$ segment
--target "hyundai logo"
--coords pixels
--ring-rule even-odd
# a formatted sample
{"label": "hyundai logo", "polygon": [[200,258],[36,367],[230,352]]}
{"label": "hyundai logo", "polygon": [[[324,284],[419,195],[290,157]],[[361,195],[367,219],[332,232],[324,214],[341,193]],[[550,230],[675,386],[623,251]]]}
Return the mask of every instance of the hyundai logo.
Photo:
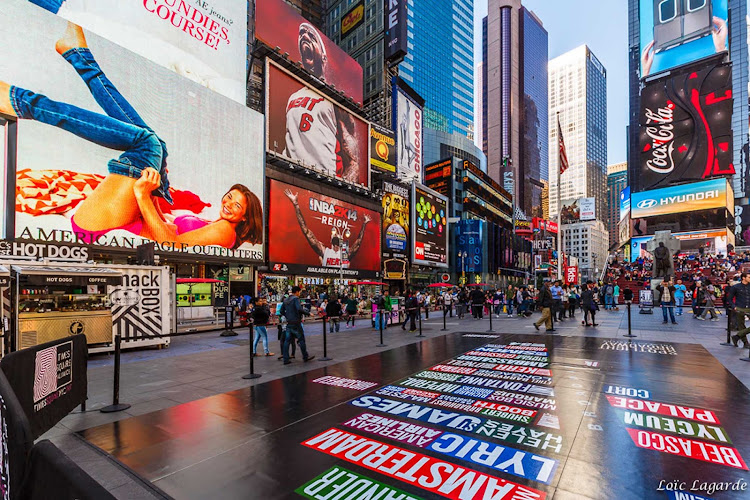
{"label": "hyundai logo", "polygon": [[648,209],[653,207],[657,205],[657,200],[653,199],[646,199],[641,201],[637,204],[637,208],[642,209]]}

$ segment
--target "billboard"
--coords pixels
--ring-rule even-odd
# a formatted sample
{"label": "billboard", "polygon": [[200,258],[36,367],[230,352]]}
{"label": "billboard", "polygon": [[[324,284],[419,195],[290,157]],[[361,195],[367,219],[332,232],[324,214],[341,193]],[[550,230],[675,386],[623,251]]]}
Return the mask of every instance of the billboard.
{"label": "billboard", "polygon": [[424,186],[414,183],[412,189],[412,201],[413,205],[412,216],[412,263],[437,267],[448,267],[448,228],[447,224],[448,210],[448,199]]}
{"label": "billboard", "polygon": [[[180,76],[112,42],[81,29],[29,3],[13,1],[4,3],[4,13],[14,19],[0,34],[0,45],[10,52],[0,59],[0,80],[23,86],[14,88],[14,112],[18,117],[15,222],[16,239],[69,243],[132,250],[144,242],[156,241],[158,253],[172,252],[257,261],[263,261],[263,117],[259,113]],[[62,58],[55,45],[78,43],[84,36],[90,50],[66,51]],[[55,102],[35,92],[44,89],[54,91]]]}
{"label": "billboard", "polygon": [[405,57],[408,52],[407,38],[408,34],[407,30],[408,12],[407,0],[387,0],[384,7],[384,28],[385,32],[384,45],[384,52],[385,60],[392,66],[400,62]]}
{"label": "billboard", "polygon": [[423,106],[405,92],[403,88],[399,87],[394,76],[393,109],[393,121],[396,125],[397,143],[397,165],[399,178],[409,181],[414,180],[419,183],[423,183]]}
{"label": "billboard", "polygon": [[561,203],[562,209],[561,207],[560,220],[561,224],[571,224],[579,222],[581,219],[581,199],[573,199],[571,200],[563,200]]}
{"label": "billboard", "polygon": [[85,29],[87,33],[94,33],[133,52],[244,105],[246,97],[247,3],[234,0],[213,0],[209,2],[194,2],[158,0],[129,1],[117,0],[98,0],[94,1],[74,0],[30,0],[35,3]]}
{"label": "billboard", "polygon": [[476,219],[465,219],[457,222],[455,226],[456,248],[457,263],[461,272],[479,273],[483,273],[483,244],[482,237],[484,221]]}
{"label": "billboard", "polygon": [[407,258],[409,235],[410,211],[410,189],[397,184],[384,181],[382,187],[383,192],[382,203],[383,210],[382,227],[383,255],[387,257],[394,257]]}
{"label": "billboard", "polygon": [[267,150],[283,155],[298,164],[323,170],[327,175],[358,184],[369,185],[369,129],[368,123],[327,98],[275,64],[268,61],[266,73]]}
{"label": "billboard", "polygon": [[324,195],[274,180],[269,180],[268,254],[270,270],[292,274],[341,276],[345,278],[376,277],[380,267],[381,250],[380,243],[380,213]]}
{"label": "billboard", "polygon": [[442,195],[449,196],[452,191],[452,168],[453,160],[452,157],[424,166],[424,182],[426,186]]}
{"label": "billboard", "polygon": [[623,220],[625,217],[629,215],[631,207],[631,192],[629,186],[622,190],[619,194],[619,221]]}
{"label": "billboard", "polygon": [[[281,54],[287,54],[292,62],[301,64],[304,69],[312,75],[343,92],[360,105],[363,101],[363,71],[361,66],[341,48],[328,38],[318,29],[306,20],[292,7],[282,0],[256,0],[255,5],[255,34],[256,38],[272,48],[279,47]],[[233,0],[244,5],[246,2]]]}
{"label": "billboard", "polygon": [[580,220],[583,221],[592,220],[596,219],[596,215],[595,198],[591,197],[587,198],[580,198],[578,202],[580,209]]}
{"label": "billboard", "polygon": [[395,134],[391,131],[373,124],[370,126],[370,167],[377,170],[388,173],[395,174],[396,170],[396,157]]}
{"label": "billboard", "polygon": [[360,0],[341,18],[340,31],[342,41],[358,27],[363,24],[365,16],[364,2]]}
{"label": "billboard", "polygon": [[634,193],[631,197],[632,202],[631,217],[635,219],[670,214],[706,210],[720,208],[726,208],[732,215],[734,211],[734,196],[732,188],[727,179],[721,178],[706,181],[681,185],[637,193]]}
{"label": "billboard", "polygon": [[640,0],[639,18],[640,30],[641,78],[696,61],[728,50],[729,39],[728,0]]}
{"label": "billboard", "polygon": [[731,65],[709,65],[698,71],[680,74],[658,81],[649,83],[642,89],[639,122],[640,163],[635,177],[638,191],[667,186],[674,180],[697,180],[718,176],[736,174],[733,161],[732,120],[733,99]]}
{"label": "billboard", "polygon": [[541,232],[545,231],[556,234],[558,231],[558,226],[557,222],[553,221],[549,221],[535,216],[532,220],[532,226],[533,232]]}

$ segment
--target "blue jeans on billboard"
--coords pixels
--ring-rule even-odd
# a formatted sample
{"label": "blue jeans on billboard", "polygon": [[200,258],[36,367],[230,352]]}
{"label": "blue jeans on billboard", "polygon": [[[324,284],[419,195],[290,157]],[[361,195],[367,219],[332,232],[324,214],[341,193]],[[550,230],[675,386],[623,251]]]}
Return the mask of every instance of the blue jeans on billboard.
{"label": "blue jeans on billboard", "polygon": [[671,323],[676,324],[674,312],[674,306],[670,303],[666,302],[662,302],[661,304],[663,316],[663,322],[666,323],[668,322],[668,313],[671,320]]}
{"label": "blue jeans on billboard", "polygon": [[62,57],[70,63],[88,87],[92,96],[106,114],[102,115],[76,106],[52,100],[45,96],[16,86],[10,86],[10,101],[18,118],[39,121],[65,130],[83,139],[101,146],[123,152],[119,158],[110,160],[108,164],[108,172],[138,179],[146,168],[153,168],[161,173],[161,186],[152,193],[172,203],[166,171],[167,146],[143,120],[102,71],[89,49],[75,48],[65,52]]}
{"label": "blue jeans on billboard", "polygon": [[254,326],[255,333],[253,345],[253,353],[256,354],[258,344],[261,339],[263,340],[264,353],[267,354],[269,353],[268,338],[266,326]]}
{"label": "blue jeans on billboard", "polygon": [[306,344],[302,324],[288,324],[286,330],[286,334],[283,349],[283,358],[285,363],[289,361],[289,346],[296,340],[302,353],[304,360],[307,360],[309,356],[306,348]]}
{"label": "blue jeans on billboard", "polygon": [[682,315],[683,311],[682,307],[684,304],[684,296],[682,297],[675,297],[675,311],[676,315]]}
{"label": "blue jeans on billboard", "polygon": [[30,2],[39,6],[45,9],[54,14],[57,14],[60,8],[64,2],[64,0],[29,0]]}

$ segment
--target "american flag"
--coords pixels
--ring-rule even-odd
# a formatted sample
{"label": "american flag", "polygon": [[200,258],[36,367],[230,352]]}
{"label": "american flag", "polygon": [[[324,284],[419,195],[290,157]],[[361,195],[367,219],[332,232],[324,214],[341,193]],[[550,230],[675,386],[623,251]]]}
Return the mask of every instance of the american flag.
{"label": "american flag", "polygon": [[558,114],[557,121],[558,134],[559,156],[559,161],[560,173],[561,175],[568,169],[569,165],[565,146],[560,123],[559,116]]}

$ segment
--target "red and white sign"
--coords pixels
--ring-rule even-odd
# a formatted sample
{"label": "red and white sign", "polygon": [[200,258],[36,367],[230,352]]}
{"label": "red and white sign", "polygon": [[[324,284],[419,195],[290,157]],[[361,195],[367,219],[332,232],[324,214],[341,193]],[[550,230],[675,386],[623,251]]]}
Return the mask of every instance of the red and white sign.
{"label": "red and white sign", "polygon": [[558,231],[558,225],[556,221],[549,221],[535,216],[532,220],[532,225],[533,229],[541,231],[546,231],[556,234]]}
{"label": "red and white sign", "polygon": [[658,451],[665,453],[694,459],[744,470],[749,469],[736,449],[729,447],[685,438],[677,436],[662,434],[650,431],[628,428],[627,432],[638,447]]}
{"label": "red and white sign", "polygon": [[578,284],[578,266],[567,266],[566,269],[565,278],[566,284],[570,285],[571,284]]}
{"label": "red and white sign", "polygon": [[716,415],[712,411],[665,403],[644,400],[640,400],[608,395],[606,397],[612,407],[617,408],[651,413],[668,416],[688,419],[716,424],[720,423]]}

